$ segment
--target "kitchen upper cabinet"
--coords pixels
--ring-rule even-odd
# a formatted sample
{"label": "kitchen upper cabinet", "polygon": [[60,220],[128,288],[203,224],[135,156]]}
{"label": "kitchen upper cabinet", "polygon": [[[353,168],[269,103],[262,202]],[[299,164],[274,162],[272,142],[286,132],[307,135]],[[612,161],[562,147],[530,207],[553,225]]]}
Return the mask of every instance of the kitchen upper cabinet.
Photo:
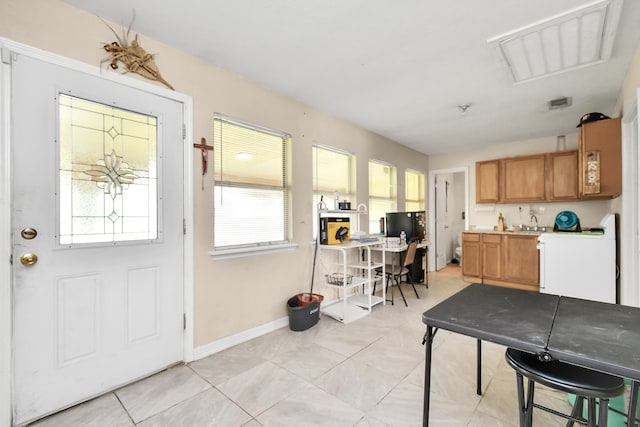
{"label": "kitchen upper cabinet", "polygon": [[494,234],[483,234],[481,239],[482,243],[482,278],[502,280],[502,235]]}
{"label": "kitchen upper cabinet", "polygon": [[480,264],[481,266],[481,235],[477,233],[462,233],[462,272],[463,276],[480,279],[481,275]]}
{"label": "kitchen upper cabinet", "polygon": [[579,164],[578,183],[580,198],[585,200],[596,199],[608,199],[618,197],[622,192],[621,153],[621,118],[617,118],[585,123],[579,128]]}
{"label": "kitchen upper cabinet", "polygon": [[537,248],[537,236],[533,236],[513,234],[504,236],[503,243],[503,257],[504,261],[503,276],[503,280],[511,282],[534,285],[539,285],[539,252]]}
{"label": "kitchen upper cabinet", "polygon": [[621,159],[621,132],[620,119],[608,119],[581,125],[578,150],[551,152],[476,162],[476,203],[524,203],[570,201],[598,199],[609,199],[619,196],[622,190]]}
{"label": "kitchen upper cabinet", "polygon": [[506,203],[539,202],[545,202],[545,154],[535,154],[537,155],[521,156],[501,160],[501,202]]}
{"label": "kitchen upper cabinet", "polygon": [[476,203],[498,203],[500,200],[500,160],[476,162]]}
{"label": "kitchen upper cabinet", "polygon": [[579,199],[578,188],[578,150],[571,151],[550,152],[546,154],[546,168],[547,172],[546,179],[546,199],[549,201],[569,201]]}

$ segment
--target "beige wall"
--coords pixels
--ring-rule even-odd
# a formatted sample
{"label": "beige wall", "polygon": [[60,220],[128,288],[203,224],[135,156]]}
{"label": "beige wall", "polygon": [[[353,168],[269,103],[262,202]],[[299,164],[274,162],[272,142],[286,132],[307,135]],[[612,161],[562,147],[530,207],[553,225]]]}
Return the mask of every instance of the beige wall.
{"label": "beige wall", "polygon": [[639,45],[625,77],[620,95],[618,99],[617,108],[617,114],[622,116],[626,113],[632,113],[633,107],[636,107],[637,95],[637,91],[640,86],[640,45]]}
{"label": "beige wall", "polygon": [[[638,90],[640,87],[640,45],[639,45],[632,60],[624,80],[621,91],[618,98],[614,115],[623,117],[631,115],[637,107],[637,102]],[[613,201],[613,209],[617,212],[622,209],[622,198],[618,198]],[[627,118],[627,120],[623,120],[623,141],[625,131],[624,122],[631,119]],[[625,219],[621,217],[621,227],[624,226]],[[623,148],[623,156],[625,151]],[[623,194],[625,190],[623,187]]]}
{"label": "beige wall", "polygon": [[[553,225],[557,213],[563,210],[572,210],[578,215],[583,226],[597,226],[602,217],[611,210],[611,201],[567,202],[514,204],[476,205],[475,200],[475,162],[480,161],[556,150],[556,136],[482,147],[476,150],[429,156],[429,167],[430,171],[441,169],[467,167],[469,171],[469,223],[471,228],[496,225],[498,214],[502,211],[506,225],[530,224],[529,210],[533,209],[540,225]],[[566,134],[566,143],[567,149],[575,149],[578,145],[578,133]]]}
{"label": "beige wall", "polygon": [[[207,175],[205,190],[201,191],[201,170],[197,155],[194,162],[195,224],[194,258],[195,272],[195,347],[201,346],[287,316],[285,303],[289,296],[309,288],[312,254],[312,213],[311,208],[312,178],[311,143],[316,142],[349,150],[357,155],[357,203],[367,203],[367,163],[370,158],[381,159],[395,164],[398,168],[399,207],[404,205],[404,168],[410,168],[426,172],[428,158],[424,155],[276,93],[245,79],[162,44],[140,34],[139,44],[149,52],[156,53],[156,61],[163,76],[178,91],[193,97],[194,110],[193,135],[196,143],[203,137],[212,142],[212,121],[214,112],[290,133],[293,137],[292,149],[293,171],[293,237],[299,248],[293,252],[220,261],[213,261],[209,255],[213,239],[213,225],[212,174]],[[114,41],[113,33],[95,16],[74,8],[58,0],[3,0],[0,4],[0,36],[21,43],[97,66],[106,55],[100,43]],[[224,43],[223,39],[211,42]]]}

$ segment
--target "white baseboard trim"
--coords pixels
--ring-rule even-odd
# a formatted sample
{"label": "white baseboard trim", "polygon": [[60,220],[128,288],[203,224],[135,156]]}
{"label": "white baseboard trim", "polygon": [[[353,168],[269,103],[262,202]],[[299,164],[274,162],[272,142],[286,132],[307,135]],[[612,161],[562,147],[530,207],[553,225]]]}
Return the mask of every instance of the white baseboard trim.
{"label": "white baseboard trim", "polygon": [[257,327],[250,329],[241,332],[221,339],[202,346],[196,347],[194,350],[194,360],[198,360],[216,353],[242,343],[274,331],[283,327],[289,326],[289,318],[287,316]]}

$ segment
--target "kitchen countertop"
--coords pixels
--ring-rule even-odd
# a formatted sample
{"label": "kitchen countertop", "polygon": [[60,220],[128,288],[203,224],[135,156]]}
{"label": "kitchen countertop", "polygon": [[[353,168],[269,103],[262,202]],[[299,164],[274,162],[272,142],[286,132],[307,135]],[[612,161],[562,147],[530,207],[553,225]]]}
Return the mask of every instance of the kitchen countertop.
{"label": "kitchen countertop", "polygon": [[540,230],[536,231],[531,230],[529,231],[525,230],[503,231],[482,229],[478,229],[466,230],[462,232],[470,233],[493,234],[517,235],[534,235],[536,236],[546,232],[552,232],[553,230],[550,226],[544,231]]}
{"label": "kitchen countertop", "polygon": [[541,234],[546,233],[563,234],[572,236],[579,235],[590,235],[599,236],[604,234],[601,230],[597,230],[583,229],[584,230],[579,232],[569,231],[554,231],[552,227],[546,227],[545,231],[540,230],[536,231],[530,230],[529,231],[525,230],[503,231],[483,229],[478,229],[466,230],[462,232],[465,233],[489,234],[520,235],[527,235],[538,236]]}

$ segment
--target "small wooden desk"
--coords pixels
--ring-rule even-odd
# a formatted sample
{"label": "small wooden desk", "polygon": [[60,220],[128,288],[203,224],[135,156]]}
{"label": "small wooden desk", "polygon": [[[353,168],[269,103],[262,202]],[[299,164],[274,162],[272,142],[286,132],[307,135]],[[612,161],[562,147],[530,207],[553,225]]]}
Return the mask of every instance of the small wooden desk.
{"label": "small wooden desk", "polygon": [[543,359],[555,359],[633,380],[629,411],[633,416],[629,425],[633,425],[635,416],[640,374],[640,309],[631,307],[508,288],[477,284],[472,284],[424,313],[422,317],[427,329],[424,340],[426,347],[425,382],[423,416],[423,426],[429,426],[430,387],[433,337],[439,328],[478,338],[478,393],[480,392],[481,368],[481,339],[536,354]]}
{"label": "small wooden desk", "polygon": [[[430,243],[429,241],[419,241],[416,249],[425,249],[423,260],[423,266],[424,272],[422,284],[428,287],[428,258],[427,253],[429,249]],[[374,251],[382,251],[387,252],[391,254],[391,265],[393,266],[395,262],[395,254],[404,252],[408,249],[408,244],[406,245],[391,247],[387,247],[383,244],[382,246],[373,248]]]}

